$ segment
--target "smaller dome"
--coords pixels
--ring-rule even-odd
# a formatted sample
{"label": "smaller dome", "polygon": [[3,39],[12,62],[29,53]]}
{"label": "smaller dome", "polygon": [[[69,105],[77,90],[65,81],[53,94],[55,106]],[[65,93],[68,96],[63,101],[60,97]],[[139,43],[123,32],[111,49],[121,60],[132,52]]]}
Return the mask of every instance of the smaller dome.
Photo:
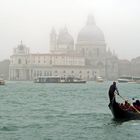
{"label": "smaller dome", "polygon": [[61,29],[58,36],[57,42],[58,46],[59,44],[62,45],[69,45],[73,46],[74,45],[74,41],[73,37],[69,34],[67,28],[66,27],[62,29]]}

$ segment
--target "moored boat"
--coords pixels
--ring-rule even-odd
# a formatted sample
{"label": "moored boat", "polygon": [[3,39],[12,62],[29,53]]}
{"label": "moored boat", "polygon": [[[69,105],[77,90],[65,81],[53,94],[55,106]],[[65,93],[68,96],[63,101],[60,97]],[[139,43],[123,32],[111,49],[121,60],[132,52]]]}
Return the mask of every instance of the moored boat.
{"label": "moored boat", "polygon": [[133,78],[130,76],[121,76],[120,78],[119,76],[118,82],[121,83],[127,83],[134,82]]}
{"label": "moored boat", "polygon": [[140,80],[137,80],[136,83],[139,84],[140,84]]}
{"label": "moored boat", "polygon": [[140,83],[140,77],[130,76],[121,76],[120,78],[119,76],[118,82],[121,83]]}
{"label": "moored boat", "polygon": [[127,79],[123,79],[119,78],[118,81],[120,83],[128,83],[130,81]]}
{"label": "moored boat", "polygon": [[53,76],[40,76],[33,81],[36,83],[86,83],[86,80],[82,80],[82,79],[71,76],[67,77]]}
{"label": "moored boat", "polygon": [[103,77],[99,76],[96,78],[96,82],[104,82],[104,81]]}
{"label": "moored boat", "polygon": [[115,101],[115,98],[109,105],[109,107],[114,117],[114,119],[121,120],[127,120],[140,119],[140,113],[135,107],[131,106],[133,109],[134,110],[125,109],[121,108],[120,104]]}
{"label": "moored boat", "polygon": [[4,79],[0,78],[0,85],[5,85],[5,83]]}
{"label": "moored boat", "polygon": [[140,84],[140,77],[135,77],[133,78],[136,83],[139,84]]}

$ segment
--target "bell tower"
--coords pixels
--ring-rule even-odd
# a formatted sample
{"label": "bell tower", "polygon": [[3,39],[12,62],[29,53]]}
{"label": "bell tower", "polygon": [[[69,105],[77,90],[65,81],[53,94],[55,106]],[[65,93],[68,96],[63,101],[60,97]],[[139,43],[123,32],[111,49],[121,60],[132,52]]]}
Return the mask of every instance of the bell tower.
{"label": "bell tower", "polygon": [[53,52],[56,50],[56,47],[57,43],[56,45],[57,40],[57,36],[56,32],[54,28],[52,28],[50,35],[50,51]]}

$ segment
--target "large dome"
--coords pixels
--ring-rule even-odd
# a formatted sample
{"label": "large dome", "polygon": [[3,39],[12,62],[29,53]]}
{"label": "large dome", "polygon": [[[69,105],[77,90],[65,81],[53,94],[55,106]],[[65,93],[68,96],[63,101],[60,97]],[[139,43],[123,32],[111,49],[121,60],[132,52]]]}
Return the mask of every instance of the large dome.
{"label": "large dome", "polygon": [[101,42],[104,41],[104,37],[103,33],[96,25],[94,21],[94,20],[93,16],[89,16],[87,22],[86,26],[82,28],[78,35],[77,42],[78,43],[82,44],[81,43],[93,44],[97,42]]}

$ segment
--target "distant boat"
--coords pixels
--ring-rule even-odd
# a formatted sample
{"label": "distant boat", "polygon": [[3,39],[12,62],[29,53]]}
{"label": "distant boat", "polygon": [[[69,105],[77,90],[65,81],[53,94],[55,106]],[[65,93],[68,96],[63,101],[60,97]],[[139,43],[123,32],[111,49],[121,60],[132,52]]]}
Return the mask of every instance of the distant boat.
{"label": "distant boat", "polygon": [[5,83],[4,79],[0,78],[0,85],[5,85]]}
{"label": "distant boat", "polygon": [[130,80],[126,79],[119,78],[118,81],[120,83],[128,83],[129,81]]}
{"label": "distant boat", "polygon": [[71,76],[66,77],[54,76],[40,76],[33,81],[36,83],[86,83],[86,81],[79,78],[78,78]]}
{"label": "distant boat", "polygon": [[120,83],[140,83],[140,77],[136,77],[128,76],[123,76],[119,78],[118,81]]}
{"label": "distant boat", "polygon": [[103,77],[99,76],[96,78],[97,83],[98,82],[104,82],[104,81]]}
{"label": "distant boat", "polygon": [[125,83],[134,82],[133,78],[130,76],[123,76],[119,78],[118,81],[120,83]]}
{"label": "distant boat", "polygon": [[140,77],[133,77],[134,81],[138,84],[140,84]]}
{"label": "distant boat", "polygon": [[136,83],[139,84],[140,84],[140,80],[137,80]]}

